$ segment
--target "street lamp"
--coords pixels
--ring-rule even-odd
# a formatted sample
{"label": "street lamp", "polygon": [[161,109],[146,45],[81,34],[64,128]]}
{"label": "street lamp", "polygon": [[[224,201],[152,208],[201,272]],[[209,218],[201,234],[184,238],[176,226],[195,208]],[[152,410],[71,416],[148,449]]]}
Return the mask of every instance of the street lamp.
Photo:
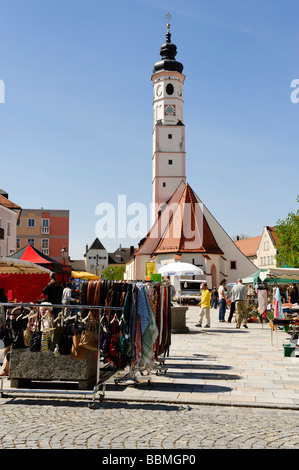
{"label": "street lamp", "polygon": [[61,256],[63,260],[63,264],[65,264],[68,257],[68,251],[65,246],[64,246],[61,251]]}

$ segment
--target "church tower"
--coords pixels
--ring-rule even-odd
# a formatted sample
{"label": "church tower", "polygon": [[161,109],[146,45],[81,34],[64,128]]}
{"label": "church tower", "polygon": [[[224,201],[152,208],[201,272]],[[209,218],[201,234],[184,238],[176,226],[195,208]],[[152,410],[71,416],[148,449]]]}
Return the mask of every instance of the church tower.
{"label": "church tower", "polygon": [[160,50],[161,60],[155,64],[152,77],[153,87],[153,149],[152,166],[153,170],[152,185],[152,224],[157,219],[158,213],[161,208],[171,197],[182,181],[186,185],[185,148],[185,129],[183,115],[183,88],[185,77],[182,73],[183,69],[183,65],[175,59],[177,52],[177,47],[171,42],[170,25],[168,22],[167,26],[166,43],[162,45]]}

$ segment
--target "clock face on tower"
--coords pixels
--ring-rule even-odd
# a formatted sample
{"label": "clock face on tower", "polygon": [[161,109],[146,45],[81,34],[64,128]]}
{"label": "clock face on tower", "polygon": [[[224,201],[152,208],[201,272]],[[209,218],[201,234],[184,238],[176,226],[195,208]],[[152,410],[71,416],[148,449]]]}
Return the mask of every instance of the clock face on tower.
{"label": "clock face on tower", "polygon": [[176,114],[176,110],[175,105],[167,104],[169,105],[165,105],[164,112],[165,116],[175,116]]}

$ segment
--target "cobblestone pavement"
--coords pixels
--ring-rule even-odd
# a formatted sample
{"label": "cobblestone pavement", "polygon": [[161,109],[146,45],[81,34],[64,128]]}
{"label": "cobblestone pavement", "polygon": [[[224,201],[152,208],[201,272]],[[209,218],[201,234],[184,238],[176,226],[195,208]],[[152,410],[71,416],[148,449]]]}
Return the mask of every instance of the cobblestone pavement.
{"label": "cobblestone pavement", "polygon": [[[81,449],[276,449],[299,448],[299,366],[297,357],[284,357],[283,343],[287,336],[283,330],[272,334],[268,324],[249,324],[248,330],[235,328],[235,324],[219,323],[217,311],[212,311],[212,324],[210,329],[197,328],[198,308],[190,308],[187,313],[187,324],[190,333],[173,335],[170,356],[166,360],[167,374],[152,375],[150,385],[145,376],[136,387],[123,382],[115,384],[114,377],[108,380],[103,403],[96,399],[94,410],[88,407],[90,399],[85,395],[67,396],[34,393],[28,396],[12,392],[0,398],[0,448]],[[9,388],[9,380],[5,380],[4,388]]]}
{"label": "cobblestone pavement", "polygon": [[59,401],[54,403],[46,400],[1,399],[0,421],[1,420],[0,449],[177,449],[298,449],[299,415],[298,411],[239,407],[184,405],[169,404],[113,403],[105,402],[90,410],[85,403]]}

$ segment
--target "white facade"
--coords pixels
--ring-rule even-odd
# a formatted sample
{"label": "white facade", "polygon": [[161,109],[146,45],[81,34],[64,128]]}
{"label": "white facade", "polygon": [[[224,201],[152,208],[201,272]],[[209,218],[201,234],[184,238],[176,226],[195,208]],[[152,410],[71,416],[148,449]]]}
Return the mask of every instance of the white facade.
{"label": "white facade", "polygon": [[276,257],[277,251],[275,247],[273,238],[272,237],[271,232],[268,226],[265,226],[263,232],[262,236],[257,252],[257,265],[259,268],[265,268],[276,267]]}
{"label": "white facade", "polygon": [[8,256],[16,251],[16,228],[18,217],[18,213],[1,205],[0,206],[0,226],[4,231],[4,238],[2,241],[0,238],[0,256],[4,257]]}
{"label": "white facade", "polygon": [[86,254],[86,268],[87,272],[100,276],[105,268],[108,266],[108,252],[104,249],[89,249]]}

